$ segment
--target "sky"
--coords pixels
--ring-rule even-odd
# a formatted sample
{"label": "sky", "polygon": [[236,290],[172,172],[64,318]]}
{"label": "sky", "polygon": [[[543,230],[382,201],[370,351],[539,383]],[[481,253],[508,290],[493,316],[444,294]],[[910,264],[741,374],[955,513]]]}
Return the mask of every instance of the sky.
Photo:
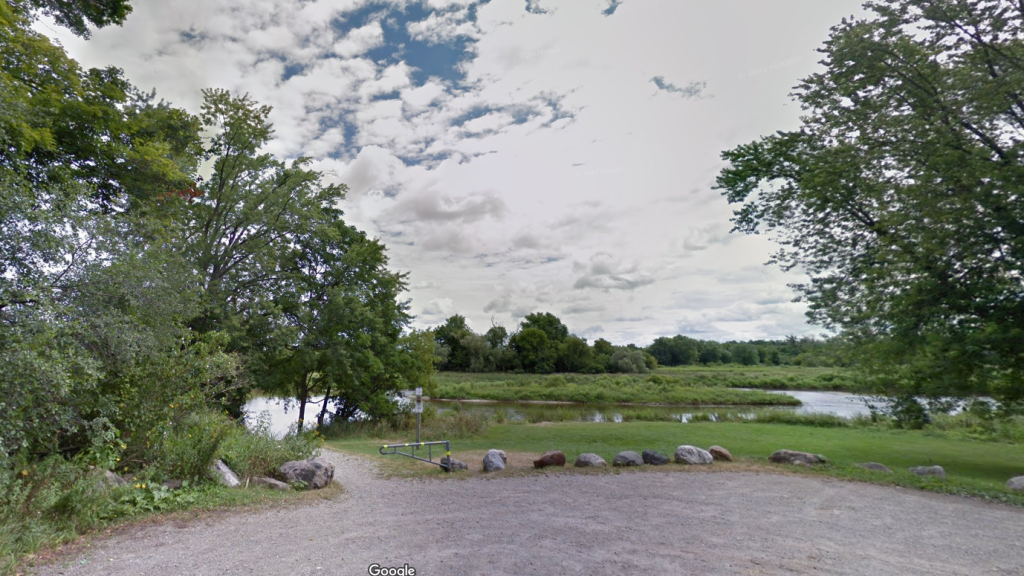
{"label": "sky", "polygon": [[721,152],[780,130],[799,128],[800,107],[788,96],[800,79],[820,69],[818,48],[841,18],[862,14],[859,0],[488,0],[137,0],[124,26],[97,30],[85,41],[44,20],[37,26],[87,67],[117,66],[137,86],[197,114],[204,88],[224,88],[271,106],[276,138],[265,150],[283,159],[310,157],[327,182],[346,183],[345,219],[387,245],[392,269],[407,272],[413,327],[428,328],[460,313],[478,333],[497,323],[512,331],[528,312],[552,312],[581,337],[647,345],[657,337],[679,334],[718,341],[823,334],[822,328],[806,324],[805,308],[788,285],[806,278],[764,264],[776,249],[770,237],[730,233],[733,207],[712,186],[724,164]]}

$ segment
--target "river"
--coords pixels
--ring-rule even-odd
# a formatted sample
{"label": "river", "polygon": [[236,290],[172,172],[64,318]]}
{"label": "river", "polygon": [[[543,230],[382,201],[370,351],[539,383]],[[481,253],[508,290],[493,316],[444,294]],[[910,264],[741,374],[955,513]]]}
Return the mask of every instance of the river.
{"label": "river", "polygon": [[[482,411],[494,414],[500,411],[507,421],[566,421],[621,422],[624,414],[640,411],[661,413],[685,423],[698,414],[708,414],[714,419],[725,413],[741,415],[767,410],[794,411],[798,413],[826,413],[846,417],[869,414],[865,401],[868,397],[841,392],[780,391],[768,391],[793,396],[802,402],[802,406],[724,406],[714,407],[609,405],[591,404],[561,404],[522,402],[492,402],[466,401],[459,403],[462,410]],[[277,398],[257,397],[248,401],[244,408],[250,420],[264,413],[269,420],[271,430],[277,435],[283,435],[296,423],[298,411],[295,401]],[[456,403],[445,401],[425,401],[423,405],[442,411],[455,409]],[[319,404],[307,405],[307,422],[313,424],[319,411]]]}

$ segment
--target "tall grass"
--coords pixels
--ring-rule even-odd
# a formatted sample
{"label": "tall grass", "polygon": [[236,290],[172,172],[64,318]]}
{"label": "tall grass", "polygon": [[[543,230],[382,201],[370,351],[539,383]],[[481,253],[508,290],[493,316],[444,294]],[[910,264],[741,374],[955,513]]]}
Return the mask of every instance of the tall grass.
{"label": "tall grass", "polygon": [[476,399],[496,401],[559,401],[581,403],[641,403],[696,406],[719,405],[800,405],[799,401],[792,397],[780,394],[771,394],[758,390],[740,390],[718,385],[709,385],[656,375],[644,377],[620,375],[616,376],[603,375],[593,376],[572,374],[543,376],[525,375],[506,375],[502,381],[490,375],[482,380],[446,377],[440,379],[436,397],[442,399]]}

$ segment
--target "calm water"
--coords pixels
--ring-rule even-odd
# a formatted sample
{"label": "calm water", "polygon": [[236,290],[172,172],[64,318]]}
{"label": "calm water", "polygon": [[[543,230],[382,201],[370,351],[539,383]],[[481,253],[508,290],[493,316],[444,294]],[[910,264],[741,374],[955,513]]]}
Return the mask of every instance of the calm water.
{"label": "calm water", "polygon": [[[814,392],[770,391],[795,397],[804,404],[798,407],[768,407],[738,406],[716,407],[644,406],[514,403],[492,402],[461,402],[462,410],[486,412],[492,414],[503,412],[507,421],[563,421],[568,420],[602,422],[619,422],[623,420],[623,414],[632,411],[648,411],[666,414],[681,422],[688,422],[695,414],[708,414],[713,416],[729,413],[739,415],[749,414],[756,410],[773,410],[794,411],[800,413],[828,413],[843,417],[870,414],[863,400],[867,397],[840,392]],[[245,406],[250,423],[261,414],[265,413],[275,434],[282,435],[297,423],[298,409],[296,402],[277,398],[258,397],[249,401]],[[442,411],[455,409],[455,402],[424,401],[424,405]],[[307,423],[314,424],[320,408],[319,404],[308,404],[306,416]]]}

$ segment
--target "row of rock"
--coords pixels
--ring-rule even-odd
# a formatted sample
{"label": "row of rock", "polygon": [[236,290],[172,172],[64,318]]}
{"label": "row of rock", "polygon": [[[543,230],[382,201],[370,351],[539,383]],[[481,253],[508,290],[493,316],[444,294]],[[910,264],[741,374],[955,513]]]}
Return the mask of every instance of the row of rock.
{"label": "row of rock", "polygon": [[[285,482],[267,477],[254,477],[250,480],[255,485],[283,491],[291,490],[293,485],[304,487],[308,489],[320,489],[326,486],[333,480],[334,470],[334,465],[323,458],[311,458],[306,460],[292,461],[287,462],[280,466],[278,472],[289,481]],[[243,485],[242,481],[223,461],[218,459],[210,466],[210,474],[221,484],[228,487],[238,487]],[[114,472],[107,470],[100,481],[111,487],[127,486],[128,482]],[[176,489],[181,488],[183,484],[181,480],[168,480],[162,483],[163,488]]]}
{"label": "row of rock", "polygon": [[[253,477],[251,482],[257,485],[283,491],[291,490],[292,486],[302,487],[306,489],[321,489],[330,484],[334,475],[334,465],[322,457],[317,457],[309,459],[285,462],[277,470],[288,482],[284,482],[268,477]],[[229,487],[237,487],[243,485],[237,476],[222,460],[216,460],[211,467],[211,473],[222,484]]]}

